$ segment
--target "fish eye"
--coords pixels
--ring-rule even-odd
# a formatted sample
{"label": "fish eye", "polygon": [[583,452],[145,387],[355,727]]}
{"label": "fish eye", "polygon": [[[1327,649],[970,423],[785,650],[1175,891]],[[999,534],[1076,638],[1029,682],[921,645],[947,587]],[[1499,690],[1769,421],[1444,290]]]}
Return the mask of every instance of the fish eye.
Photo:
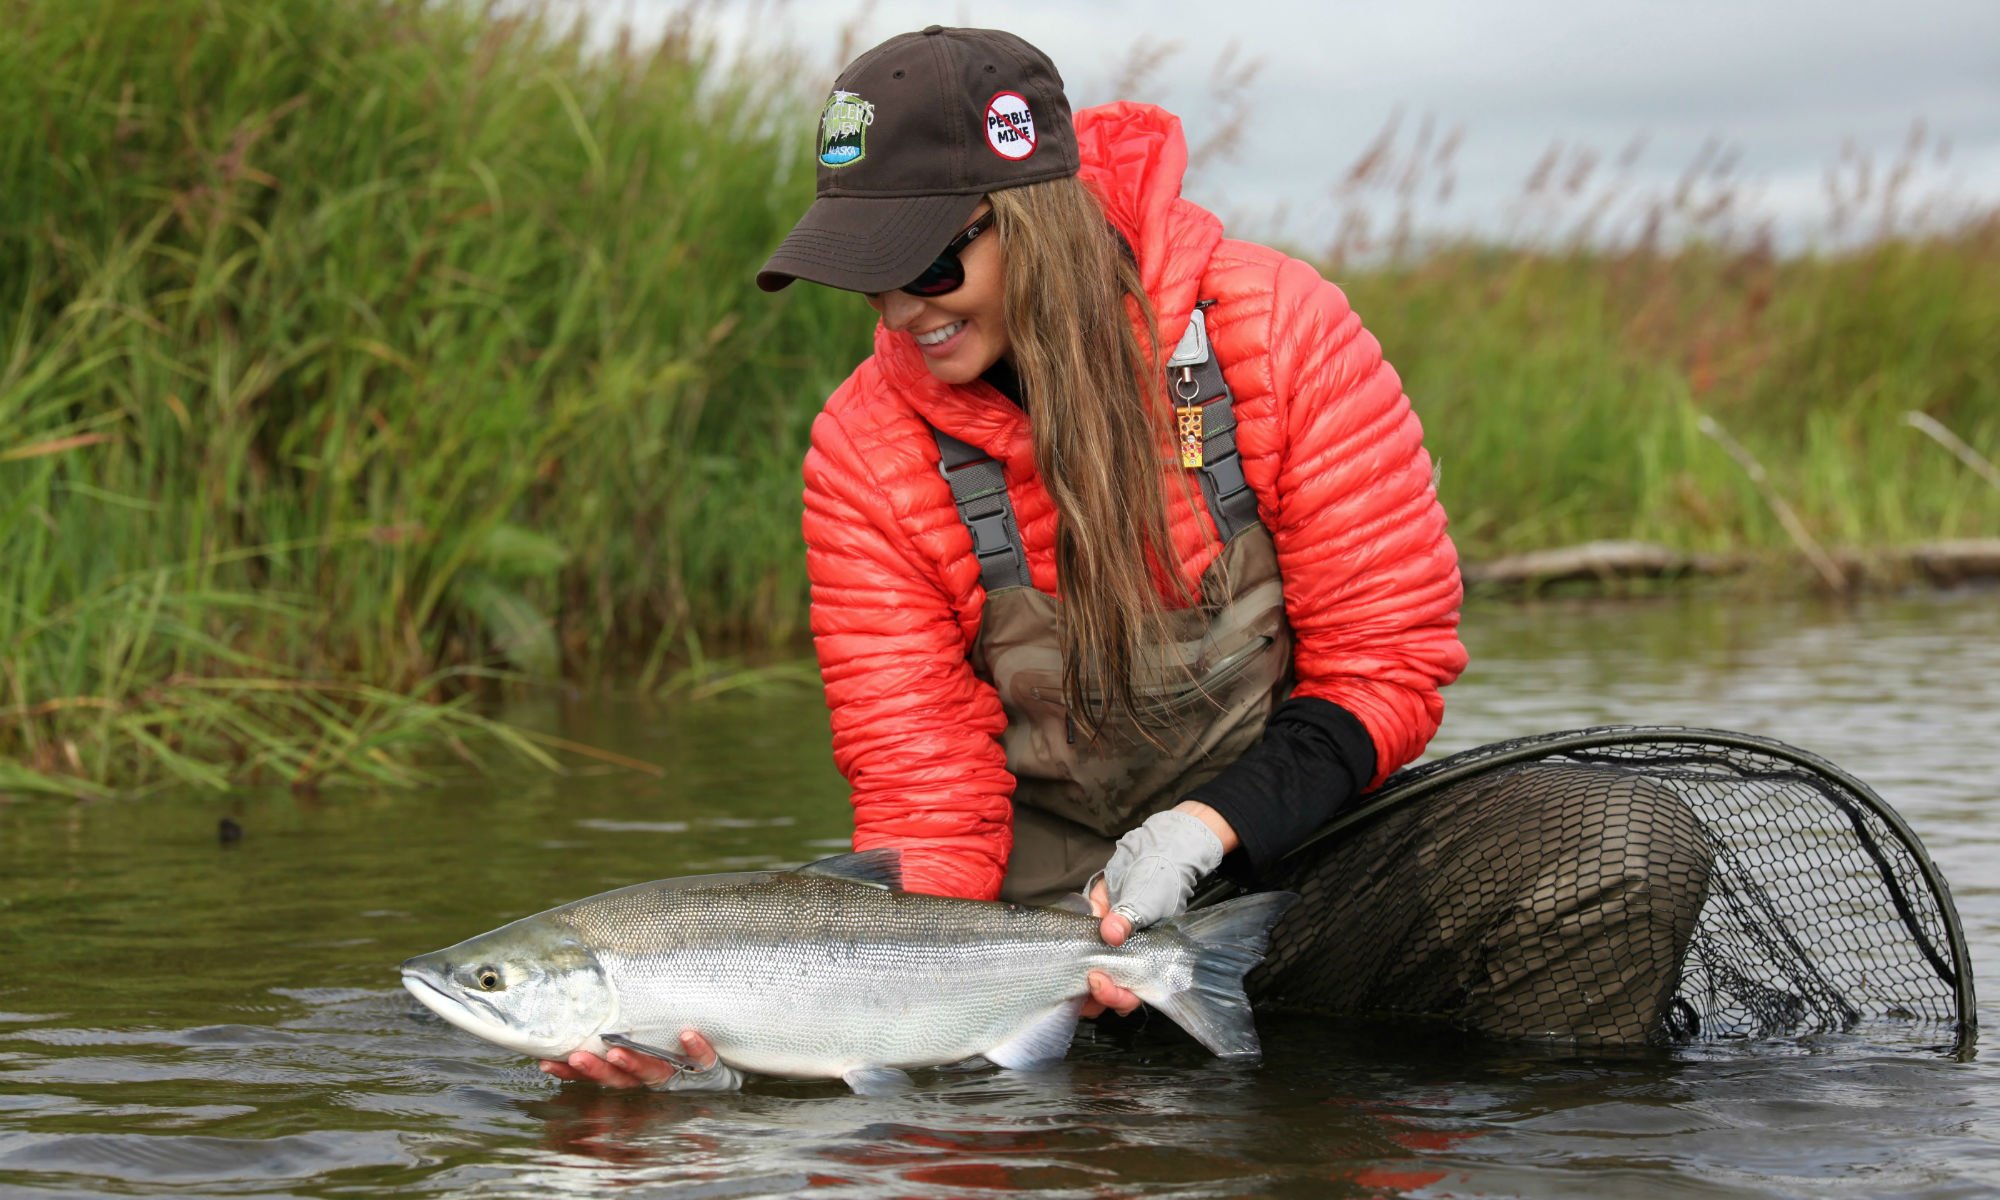
{"label": "fish eye", "polygon": [[499,973],[494,967],[484,967],[479,970],[476,977],[477,983],[481,990],[488,991],[498,990],[501,985],[501,978]]}

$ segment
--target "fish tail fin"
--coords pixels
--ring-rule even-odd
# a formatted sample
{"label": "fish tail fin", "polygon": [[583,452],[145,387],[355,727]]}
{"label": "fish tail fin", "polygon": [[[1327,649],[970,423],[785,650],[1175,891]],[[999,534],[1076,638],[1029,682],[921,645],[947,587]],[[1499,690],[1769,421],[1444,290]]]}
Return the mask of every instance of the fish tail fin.
{"label": "fish tail fin", "polygon": [[1162,924],[1195,942],[1196,952],[1191,983],[1184,989],[1167,995],[1148,995],[1150,989],[1134,988],[1147,1000],[1219,1057],[1237,1059],[1257,1058],[1261,1051],[1242,979],[1264,958],[1272,925],[1299,896],[1289,892],[1270,892],[1251,895],[1185,914]]}

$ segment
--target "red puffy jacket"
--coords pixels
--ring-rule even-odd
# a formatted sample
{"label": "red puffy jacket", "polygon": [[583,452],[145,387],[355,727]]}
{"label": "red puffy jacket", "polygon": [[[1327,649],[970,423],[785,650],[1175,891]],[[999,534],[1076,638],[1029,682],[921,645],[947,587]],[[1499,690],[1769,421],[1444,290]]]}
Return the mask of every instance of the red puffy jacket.
{"label": "red puffy jacket", "polygon": [[[1373,736],[1380,778],[1416,757],[1440,725],[1442,687],[1462,671],[1466,654],[1455,633],[1462,586],[1418,423],[1395,375],[1339,290],[1306,264],[1260,246],[1224,238],[1217,218],[1179,196],[1187,151],[1177,118],[1155,107],[1120,102],[1076,114],[1084,178],[1134,249],[1167,346],[1177,344],[1197,299],[1216,301],[1207,320],[1234,399],[1243,469],[1276,544],[1295,641],[1296,694],[1321,697],[1354,713]],[[1035,587],[1055,593],[1055,510],[1036,472],[1025,412],[984,382],[953,387],[930,376],[910,336],[877,327],[875,350],[831,396],[815,422],[805,468],[804,531],[813,601],[811,623],[831,716],[835,762],[852,787],[856,849],[902,847],[906,885],[917,891],[992,899],[1006,871],[1013,784],[998,737],[1007,722],[997,694],[967,663],[985,601],[970,540],[938,469],[938,451],[926,422],[986,451],[1004,466]],[[1185,576],[1192,584],[1219,550],[1208,515],[1170,486],[1170,524]]]}

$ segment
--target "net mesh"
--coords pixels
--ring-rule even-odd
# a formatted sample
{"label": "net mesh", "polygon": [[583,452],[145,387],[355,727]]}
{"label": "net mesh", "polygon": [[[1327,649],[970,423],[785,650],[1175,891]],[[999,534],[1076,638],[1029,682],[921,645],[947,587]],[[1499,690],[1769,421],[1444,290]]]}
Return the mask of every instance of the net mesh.
{"label": "net mesh", "polygon": [[1332,1013],[1432,1013],[1494,1035],[1608,1044],[1791,1037],[1832,1031],[1970,1042],[1974,1009],[1962,934],[1946,887],[1908,827],[1867,787],[1830,764],[1782,743],[1719,730],[1609,728],[1550,734],[1478,748],[1399,773],[1368,803],[1292,854],[1274,884],[1303,896],[1273,933],[1270,953],[1248,982],[1258,1006]]}

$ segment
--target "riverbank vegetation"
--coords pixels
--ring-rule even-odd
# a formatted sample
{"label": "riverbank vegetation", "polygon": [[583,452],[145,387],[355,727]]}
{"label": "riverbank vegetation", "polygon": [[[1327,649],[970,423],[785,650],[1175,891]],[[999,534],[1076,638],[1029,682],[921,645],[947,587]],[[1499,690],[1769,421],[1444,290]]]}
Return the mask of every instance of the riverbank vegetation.
{"label": "riverbank vegetation", "polygon": [[[0,459],[0,790],[89,794],[170,785],[420,779],[449,752],[487,764],[563,750],[480,717],[466,701],[488,679],[624,681],[658,692],[712,686],[711,656],[796,653],[805,622],[797,466],[817,403],[868,345],[866,307],[820,288],[758,294],[750,277],[812,193],[807,122],[819,76],[774,59],[725,64],[680,26],[655,45],[602,45],[532,14],[449,1],[0,0]],[[1468,559],[1597,538],[1641,538],[1688,550],[1789,554],[1798,544],[1774,497],[1824,546],[1875,546],[2000,532],[2000,491],[1976,469],[2000,448],[2000,223],[1990,210],[1918,234],[1892,227],[1834,253],[1777,255],[1759,238],[1540,242],[1528,247],[1448,240],[1329,263],[1403,372],[1426,424],[1456,534]],[[1949,433],[1970,459],[1909,424],[1913,412]],[[1713,432],[1719,429],[1762,465],[1759,483]]]}

